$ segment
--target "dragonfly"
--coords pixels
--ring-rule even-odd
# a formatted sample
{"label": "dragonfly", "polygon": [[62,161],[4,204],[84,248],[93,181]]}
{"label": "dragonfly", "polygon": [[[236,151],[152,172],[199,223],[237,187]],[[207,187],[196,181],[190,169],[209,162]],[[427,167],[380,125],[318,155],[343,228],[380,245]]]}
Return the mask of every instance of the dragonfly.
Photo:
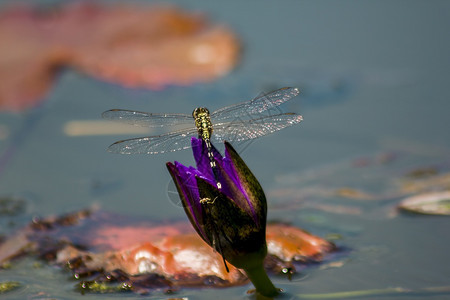
{"label": "dragonfly", "polygon": [[[239,142],[258,138],[302,122],[302,116],[294,113],[282,113],[277,107],[299,94],[299,89],[290,87],[285,87],[266,94],[261,94],[252,100],[222,108],[210,113],[208,109],[204,107],[195,108],[192,115],[182,114],[152,113],[120,109],[114,109],[103,112],[102,117],[109,120],[122,122],[134,125],[153,127],[185,126],[186,128],[159,135],[127,139],[115,142],[107,148],[111,152],[125,154],[155,154],[175,151],[190,148],[190,137],[196,135],[204,141],[206,146],[211,168],[216,180],[217,187],[220,191],[222,186],[218,179],[217,170],[212,149],[211,140],[222,142],[224,140]],[[213,234],[213,247],[222,255],[226,270],[228,270],[218,236],[218,229],[214,226],[211,230]],[[205,198],[200,200],[206,210],[214,209],[214,199]]]}
{"label": "dragonfly", "polygon": [[[222,108],[210,113],[208,109],[203,107],[196,108],[192,114],[152,113],[122,109],[114,109],[103,112],[102,117],[108,120],[117,121],[133,125],[144,126],[152,128],[163,128],[177,126],[182,126],[186,128],[158,135],[127,139],[118,141],[109,146],[108,152],[124,154],[156,154],[176,151],[190,148],[190,137],[195,135],[204,140],[208,148],[208,153],[212,156],[211,141],[222,142],[226,140],[230,142],[239,142],[261,137],[302,122],[302,116],[295,113],[282,113],[277,107],[299,94],[299,88],[285,87],[266,94],[262,94],[251,100]],[[213,156],[209,157],[213,162]]]}

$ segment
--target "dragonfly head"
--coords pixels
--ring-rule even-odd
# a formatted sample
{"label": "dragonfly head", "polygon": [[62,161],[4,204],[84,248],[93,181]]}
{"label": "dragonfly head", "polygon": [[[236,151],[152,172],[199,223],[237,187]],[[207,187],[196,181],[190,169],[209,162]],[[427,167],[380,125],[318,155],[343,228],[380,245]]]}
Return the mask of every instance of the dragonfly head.
{"label": "dragonfly head", "polygon": [[208,115],[210,114],[208,109],[203,107],[199,107],[195,109],[194,110],[192,114],[195,119],[196,119],[202,116],[206,115],[210,116]]}

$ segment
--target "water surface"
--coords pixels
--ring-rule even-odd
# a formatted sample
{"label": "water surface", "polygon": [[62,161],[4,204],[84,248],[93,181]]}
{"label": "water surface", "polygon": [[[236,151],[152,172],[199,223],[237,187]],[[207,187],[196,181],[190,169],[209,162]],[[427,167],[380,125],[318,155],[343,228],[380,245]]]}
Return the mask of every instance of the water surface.
{"label": "water surface", "polygon": [[[295,111],[303,115],[304,121],[300,125],[263,138],[248,145],[236,145],[269,195],[269,218],[287,221],[320,235],[339,234],[338,244],[348,251],[334,260],[343,262],[342,266],[325,268],[317,266],[303,270],[290,281],[283,277],[273,277],[275,284],[293,295],[399,287],[417,289],[449,285],[450,269],[447,263],[450,251],[449,218],[396,213],[395,206],[406,194],[396,194],[395,180],[414,169],[435,166],[442,172],[448,171],[450,154],[449,119],[450,41],[447,36],[450,23],[450,3],[445,1],[357,1],[310,1],[208,2],[191,1],[172,1],[189,9],[203,11],[233,28],[241,36],[244,47],[241,65],[229,75],[212,83],[185,87],[170,87],[162,91],[131,90],[99,81],[70,70],[64,71],[43,105],[23,114],[0,114],[0,125],[10,133],[0,143],[2,162],[0,177],[0,194],[26,199],[24,211],[14,216],[0,216],[2,234],[7,234],[29,221],[31,217],[58,214],[85,208],[95,203],[108,210],[160,220],[172,218],[185,218],[183,210],[172,203],[167,196],[168,176],[164,163],[177,160],[186,164],[193,163],[190,151],[154,156],[113,155],[105,151],[108,145],[119,139],[133,137],[128,135],[70,137],[64,133],[65,123],[75,120],[98,120],[103,111],[114,107],[155,112],[190,113],[195,106],[206,106],[212,110],[254,97],[261,91],[268,91],[284,86],[298,86],[304,93],[283,108],[287,111]],[[24,283],[23,288],[4,296],[5,299],[80,298],[69,273],[50,266],[33,267],[34,259],[28,258],[13,264],[12,269],[0,271],[0,281],[15,280]],[[248,286],[227,289],[183,289],[176,296],[197,299],[216,297],[244,298]],[[317,192],[340,187],[349,187],[381,196],[377,199],[362,201]],[[118,295],[95,295],[95,298],[140,298],[132,294]],[[383,164],[377,159],[385,153],[395,153],[395,159]],[[440,299],[446,296],[424,292],[415,298]],[[327,210],[317,204],[351,208],[351,211]],[[353,165],[364,158],[370,165],[358,168]],[[157,292],[149,298],[167,297]],[[392,294],[384,299],[400,297]],[[280,190],[290,191],[287,197]]]}

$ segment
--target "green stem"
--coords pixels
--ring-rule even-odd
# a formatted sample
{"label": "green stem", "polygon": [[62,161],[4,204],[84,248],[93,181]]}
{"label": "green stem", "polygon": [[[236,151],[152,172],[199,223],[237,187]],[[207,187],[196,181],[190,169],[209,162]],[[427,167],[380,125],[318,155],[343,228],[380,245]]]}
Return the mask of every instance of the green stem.
{"label": "green stem", "polygon": [[276,296],[279,294],[279,290],[274,286],[267,274],[264,268],[262,263],[252,268],[245,268],[244,270],[248,277],[251,281],[255,287],[257,292],[262,295],[266,297],[270,297],[271,298]]}

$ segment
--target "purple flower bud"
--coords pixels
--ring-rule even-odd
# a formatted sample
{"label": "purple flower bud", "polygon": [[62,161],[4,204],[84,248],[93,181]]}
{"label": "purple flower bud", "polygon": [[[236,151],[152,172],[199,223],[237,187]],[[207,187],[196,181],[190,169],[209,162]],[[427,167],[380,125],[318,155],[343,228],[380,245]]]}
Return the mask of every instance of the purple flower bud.
{"label": "purple flower bud", "polygon": [[[224,157],[212,146],[212,153],[216,167],[212,167],[206,144],[202,139],[192,138],[191,143],[197,168],[185,166],[179,163],[167,163],[167,167],[175,183],[186,213],[191,223],[203,240],[219,252],[229,262],[239,268],[248,268],[252,263],[260,264],[266,255],[267,251],[265,236],[267,209],[266,199],[262,187],[241,158],[229,143],[225,141],[225,153]],[[217,186],[220,181],[220,188]]]}

